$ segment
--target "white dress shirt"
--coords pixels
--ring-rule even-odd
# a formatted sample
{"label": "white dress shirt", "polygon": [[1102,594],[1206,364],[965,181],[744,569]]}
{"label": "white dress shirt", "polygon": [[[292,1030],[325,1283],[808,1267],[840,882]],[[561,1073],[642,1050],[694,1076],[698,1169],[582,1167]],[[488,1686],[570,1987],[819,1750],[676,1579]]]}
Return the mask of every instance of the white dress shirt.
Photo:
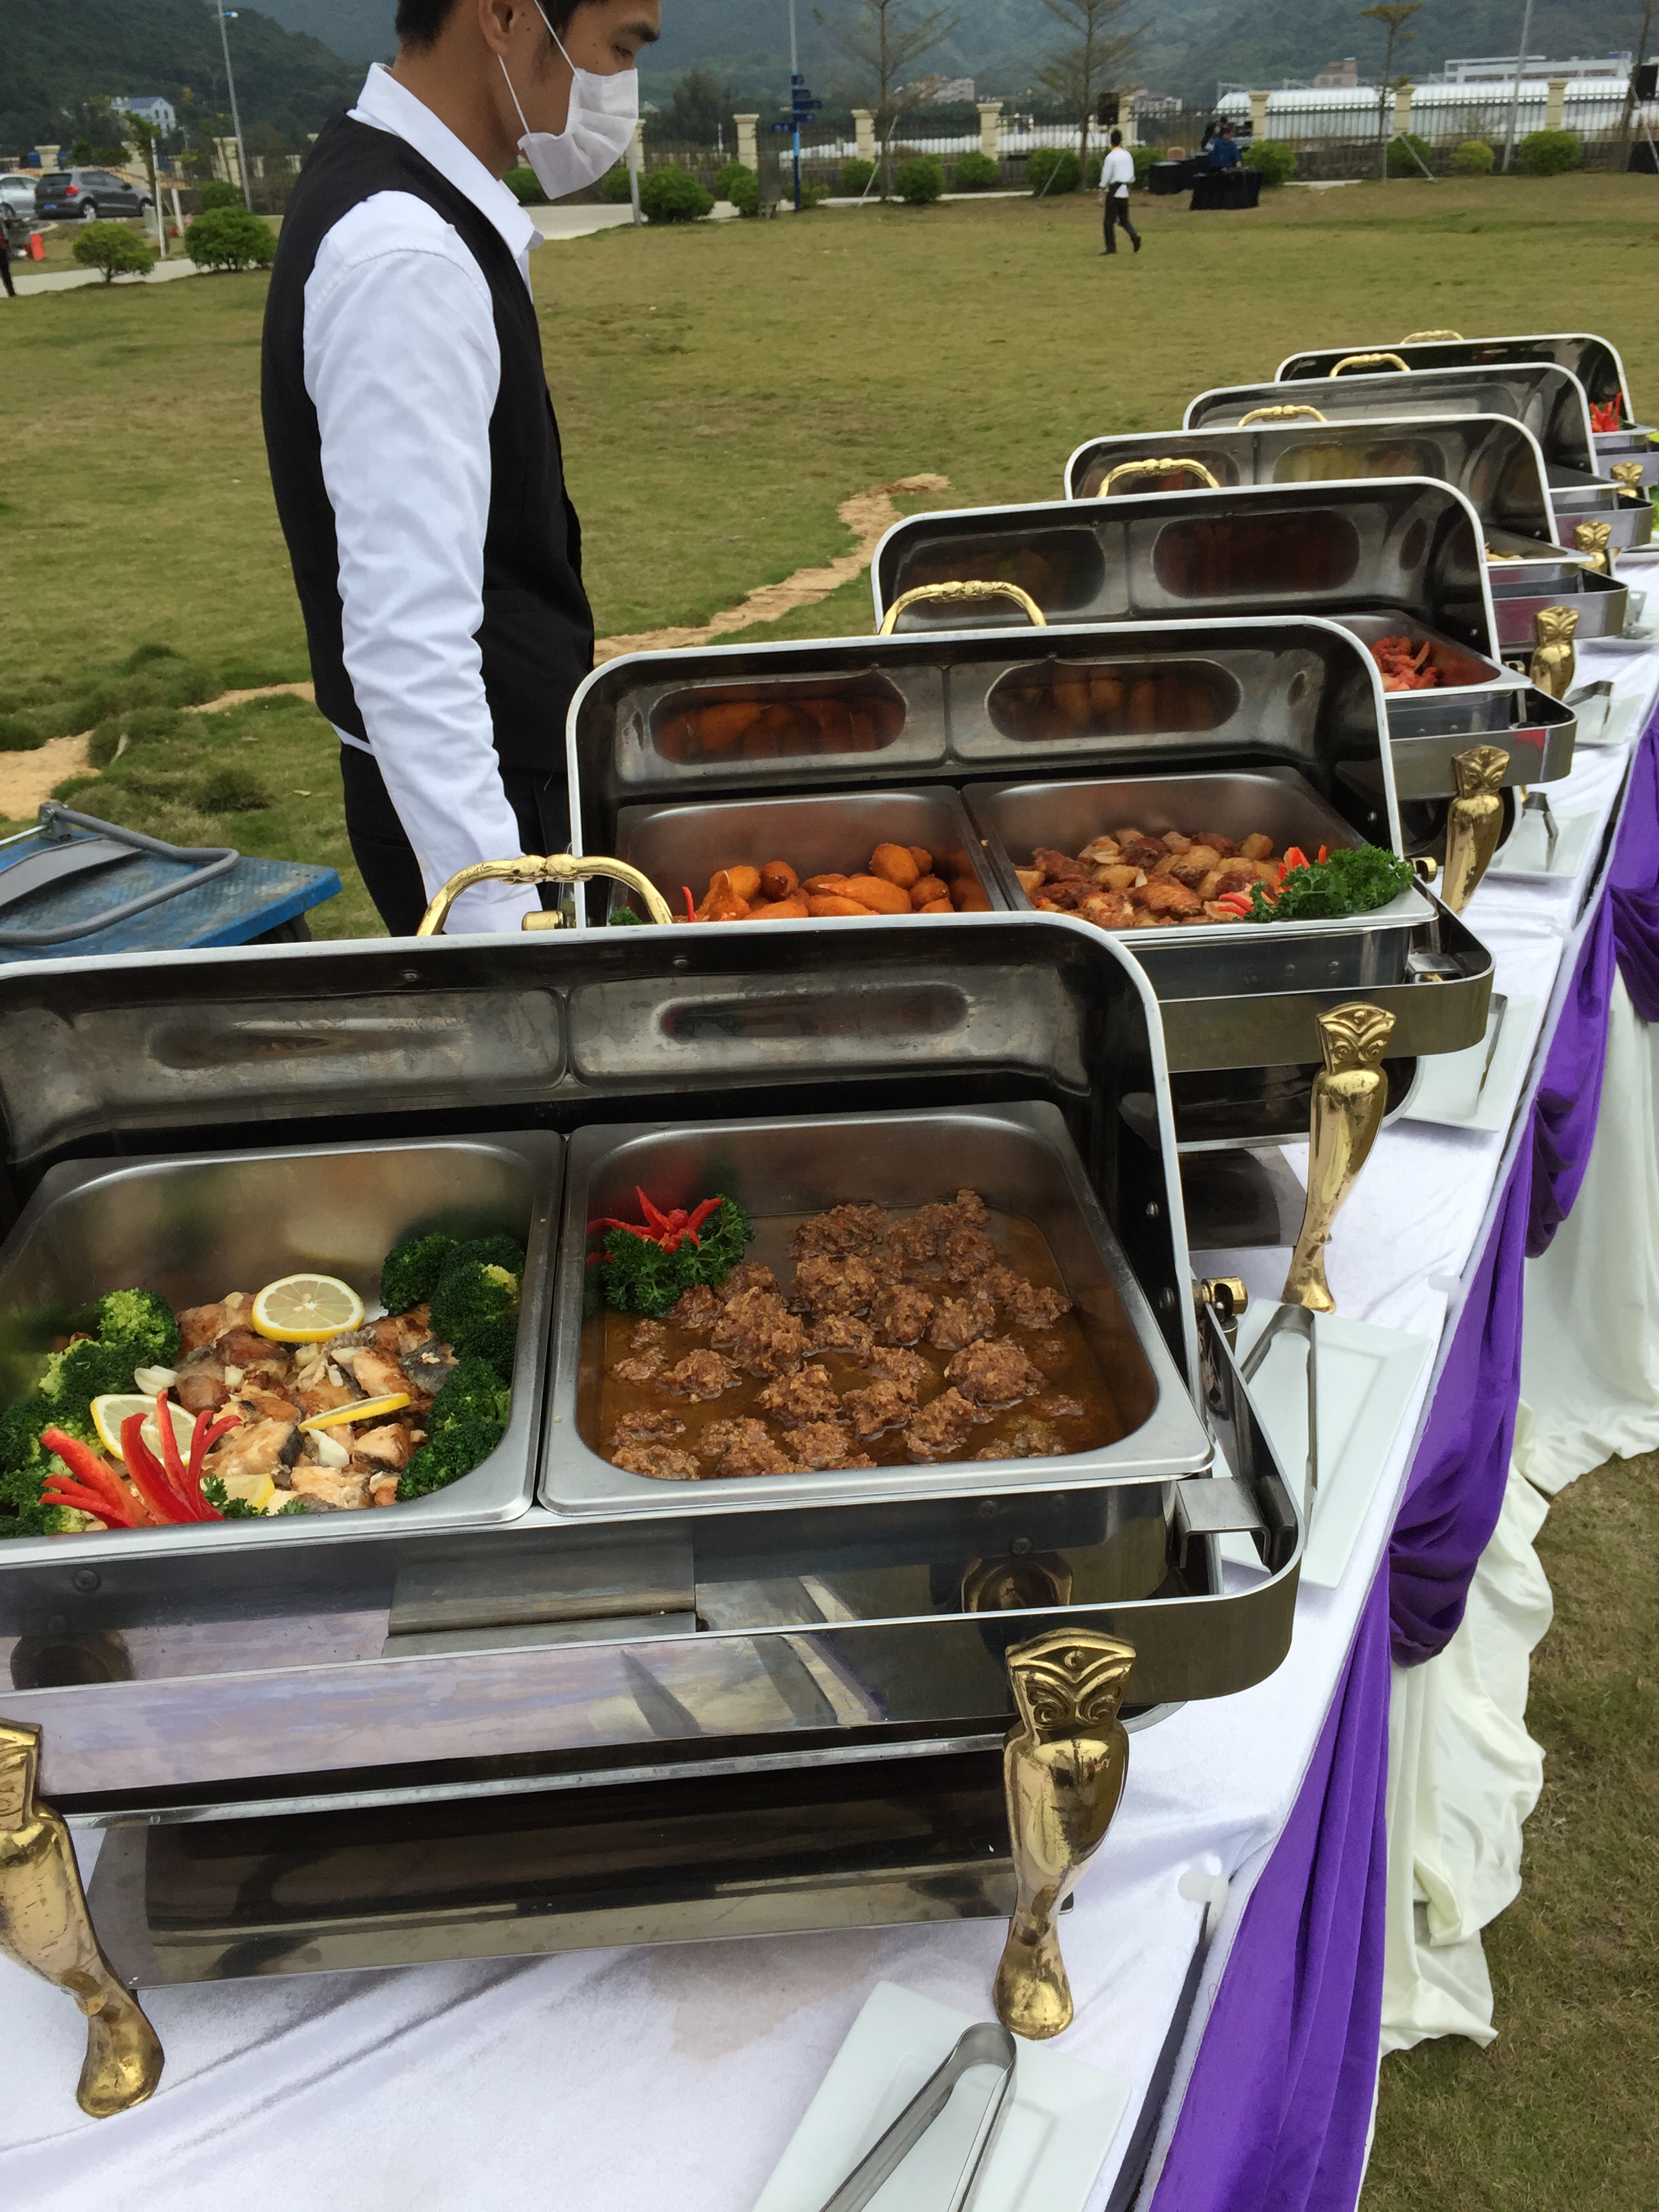
{"label": "white dress shirt", "polygon": [[1102,171],[1102,182],[1108,197],[1126,197],[1134,178],[1134,164],[1133,157],[1127,149],[1120,147],[1108,152]]}
{"label": "white dress shirt", "polygon": [[[490,292],[477,261],[453,227],[422,199],[396,191],[377,193],[349,210],[324,238],[305,289],[305,386],[319,415],[322,471],[337,526],[344,660],[375,761],[420,864],[428,896],[465,866],[520,853],[521,836],[502,787],[476,636],[483,620],[483,547],[492,479],[488,430],[501,376]],[[378,64],[371,68],[353,119],[403,138],[464,193],[501,234],[529,283],[527,254],[540,235],[516,198],[420,100]],[[514,931],[539,902],[532,890],[484,884],[462,896],[446,926],[452,932]]]}

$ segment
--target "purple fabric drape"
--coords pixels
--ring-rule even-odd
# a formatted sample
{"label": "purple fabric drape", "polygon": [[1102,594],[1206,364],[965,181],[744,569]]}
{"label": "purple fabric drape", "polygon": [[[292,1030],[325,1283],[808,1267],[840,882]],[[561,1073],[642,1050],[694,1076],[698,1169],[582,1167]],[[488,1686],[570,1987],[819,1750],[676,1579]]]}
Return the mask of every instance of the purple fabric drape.
{"label": "purple fabric drape", "polygon": [[1384,1818],[1390,1653],[1406,1665],[1442,1650],[1462,1618],[1468,1583],[1502,1510],[1518,1394],[1525,1252],[1545,1249],[1583,1183],[1599,1108],[1613,959],[1640,1017],[1659,1021],[1659,714],[1637,750],[1602,909],[1585,938],[1545,1068],[1532,1120],[1470,1283],[1390,1543],[1387,1571],[1373,1586],[1303,1789],[1243,1915],[1202,2039],[1152,2203],[1152,2212],[1352,2212],[1362,2176],[1377,2061],[1385,1902]]}

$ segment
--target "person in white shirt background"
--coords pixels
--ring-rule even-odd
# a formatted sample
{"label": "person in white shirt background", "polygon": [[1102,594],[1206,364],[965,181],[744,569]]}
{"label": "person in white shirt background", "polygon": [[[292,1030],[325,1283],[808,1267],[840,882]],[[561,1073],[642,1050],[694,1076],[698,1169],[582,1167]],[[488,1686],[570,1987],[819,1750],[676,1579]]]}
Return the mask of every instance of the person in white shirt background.
{"label": "person in white shirt background", "polygon": [[[567,493],[527,264],[540,234],[501,178],[523,159],[554,198],[596,181],[626,150],[638,112],[636,56],[659,32],[659,0],[399,0],[396,63],[371,70],[357,106],[319,134],[285,215],[266,310],[262,404],[273,484],[307,629],[318,704],[338,732],[348,831],[361,873],[390,933],[412,934],[429,896],[459,870],[478,860],[568,848],[563,726],[569,698],[592,665],[592,621],[580,580],[580,528]],[[463,895],[447,923],[451,932],[515,930],[539,901],[536,891],[486,883]]]}
{"label": "person in white shirt background", "polygon": [[1123,147],[1121,131],[1115,128],[1110,134],[1110,148],[1102,168],[1101,189],[1104,204],[1104,254],[1115,254],[1115,228],[1120,223],[1130,237],[1134,251],[1139,253],[1143,241],[1130,220],[1128,193],[1134,180],[1133,156]]}

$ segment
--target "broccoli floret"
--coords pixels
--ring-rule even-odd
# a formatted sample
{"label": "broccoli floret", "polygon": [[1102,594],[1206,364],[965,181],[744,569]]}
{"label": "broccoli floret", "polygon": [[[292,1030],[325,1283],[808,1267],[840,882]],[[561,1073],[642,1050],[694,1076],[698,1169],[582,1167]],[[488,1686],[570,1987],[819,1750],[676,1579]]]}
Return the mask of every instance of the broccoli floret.
{"label": "broccoli floret", "polygon": [[515,1311],[461,1331],[451,1344],[459,1358],[485,1361],[503,1384],[511,1381],[517,1346],[518,1316]]}
{"label": "broccoli floret", "polygon": [[517,1314],[525,1259],[524,1252],[508,1239],[499,1237],[459,1248],[445,1265],[431,1297],[431,1321],[434,1334],[459,1350],[462,1340],[470,1332]]}
{"label": "broccoli floret", "polygon": [[27,1463],[0,1473],[0,1537],[65,1533],[82,1525],[78,1517],[72,1517],[67,1509],[43,1505],[40,1494],[49,1472],[68,1472],[55,1455],[42,1449],[37,1438]]}
{"label": "broccoli floret", "polygon": [[179,1352],[179,1333],[169,1304],[160,1294],[140,1288],[111,1292],[100,1300],[97,1310],[97,1335],[106,1345],[131,1346],[134,1351],[131,1365],[150,1364],[170,1366]]}
{"label": "broccoli floret", "polygon": [[40,1435],[46,1426],[61,1424],[58,1418],[61,1409],[43,1395],[35,1395],[14,1404],[0,1413],[0,1469],[15,1470],[30,1463],[37,1449]]}
{"label": "broccoli floret", "polygon": [[466,1421],[484,1420],[505,1427],[510,1395],[488,1362],[476,1358],[460,1358],[434,1397],[425,1424],[429,1436],[436,1437]]}
{"label": "broccoli floret", "polygon": [[459,1360],[435,1397],[427,1419],[428,1442],[416,1452],[399,1480],[397,1495],[399,1502],[409,1502],[441,1489],[474,1470],[497,1447],[505,1431],[510,1397],[492,1365],[482,1358],[465,1358]]}
{"label": "broccoli floret", "polygon": [[400,1315],[430,1297],[446,1263],[458,1249],[454,1239],[439,1231],[426,1236],[405,1239],[393,1249],[383,1263],[380,1279],[380,1298],[387,1314]]}
{"label": "broccoli floret", "polygon": [[79,1339],[61,1352],[50,1356],[40,1390],[62,1413],[68,1408],[82,1414],[94,1397],[108,1393],[131,1393],[134,1388],[135,1346],[131,1342],[106,1344],[94,1339]]}
{"label": "broccoli floret", "polygon": [[232,1498],[228,1494],[222,1478],[210,1475],[202,1481],[203,1497],[227,1520],[265,1518],[261,1510],[243,1499]]}

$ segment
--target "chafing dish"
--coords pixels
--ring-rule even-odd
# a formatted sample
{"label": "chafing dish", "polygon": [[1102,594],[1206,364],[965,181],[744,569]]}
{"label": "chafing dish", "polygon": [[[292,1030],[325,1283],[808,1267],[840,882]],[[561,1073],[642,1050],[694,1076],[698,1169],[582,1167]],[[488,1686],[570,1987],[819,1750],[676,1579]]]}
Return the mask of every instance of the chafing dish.
{"label": "chafing dish", "polygon": [[1592,569],[1588,552],[1542,543],[1518,533],[1492,528],[1486,537],[1488,568],[1500,650],[1507,653],[1528,652],[1534,642],[1535,617],[1546,609],[1567,605],[1577,613],[1577,641],[1623,634],[1628,605],[1628,586],[1617,574]]}
{"label": "chafing dish", "polygon": [[[573,1139],[555,1339],[555,1375],[541,1482],[541,1501],[560,1515],[624,1520],[766,1510],[1156,1485],[1208,1466],[1209,1447],[1146,1303],[1090,1188],[1061,1115],[1039,1103],[939,1111],[590,1128]],[[951,1197],[963,1185],[977,1191],[991,1210],[1034,1223],[1048,1245],[1126,1430],[1115,1443],[1055,1458],[957,1462],[678,1482],[635,1474],[611,1465],[599,1453],[604,1316],[588,1310],[586,1223],[623,1212],[639,1187],[663,1204],[688,1205],[715,1190],[744,1206],[758,1231],[745,1256],[769,1267],[787,1285],[792,1264],[781,1221],[851,1201],[903,1209]]]}
{"label": "chafing dish", "polygon": [[[1249,486],[922,514],[894,526],[878,546],[871,575],[878,617],[914,586],[946,578],[1024,579],[1054,626],[1089,619],[1079,580],[1096,576],[1100,596],[1129,603],[1142,620],[1188,620],[1194,606],[1256,614],[1290,599],[1332,618],[1369,643],[1390,635],[1429,643],[1443,683],[1431,690],[1387,695],[1385,708],[1396,791],[1402,802],[1449,800],[1457,791],[1453,760],[1473,745],[1492,741],[1509,753],[1505,787],[1557,780],[1571,768],[1574,715],[1499,660],[1498,617],[1479,520],[1463,495],[1444,484],[1407,478],[1337,484]],[[1407,851],[1433,850],[1439,828],[1426,817],[1407,822]],[[899,632],[924,634],[936,619],[926,601],[900,611]],[[1381,798],[1376,768],[1355,762],[1342,773]],[[1019,616],[988,599],[982,603],[986,626],[1018,623]],[[1387,843],[1389,836],[1370,825],[1365,834]]]}
{"label": "chafing dish", "polygon": [[[739,861],[787,860],[802,878],[831,870],[853,874],[866,866],[875,846],[887,841],[924,847],[937,858],[959,860],[962,872],[977,878],[994,907],[1002,903],[1000,890],[976,866],[977,847],[958,799],[947,787],[928,789],[823,793],[801,798],[689,802],[619,809],[610,852],[647,874],[679,914],[686,888],[699,900],[713,872]],[[609,910],[640,903],[619,886],[612,890]]]}
{"label": "chafing dish", "polygon": [[[1176,1699],[1231,1692],[1268,1674],[1288,1650],[1301,1540],[1298,1507],[1253,1415],[1214,1309],[1193,1299],[1163,1037],[1145,975],[1115,944],[1080,924],[988,914],[933,930],[690,927],[278,947],[0,971],[3,1195],[25,1210],[75,1170],[94,1195],[115,1155],[142,1143],[191,1179],[253,1160],[272,1210],[315,1158],[368,1161],[329,1209],[330,1251],[350,1272],[384,1243],[377,1190],[421,1146],[480,1156],[483,1212],[511,1186],[529,1226],[537,1178],[500,1130],[520,1125],[544,1176],[562,1136],[617,1166],[668,1120],[723,1151],[733,1122],[760,1123],[799,1146],[801,1117],[878,1117],[875,1182],[902,1156],[881,1116],[931,1116],[931,1173],[949,1179],[970,1127],[973,1170],[1066,1193],[1051,1231],[1061,1264],[1154,1379],[1155,1473],[996,1468],[973,1496],[925,1474],[908,1494],[793,1504],[747,1492],[638,1522],[534,1504],[501,1525],[464,1527],[421,1511],[353,1516],[325,1542],[68,1539],[0,1545],[0,1645],[14,1686],[0,1702],[7,1757],[39,1726],[41,1789],[73,1822],[111,1827],[91,1900],[99,1935],[124,1978],[149,1984],[681,1936],[1006,1912],[1013,1887],[1001,1812],[1000,1749],[1011,1709],[1005,1654],[1051,1627],[1127,1639],[1139,1723]],[[1229,1527],[1252,1532],[1265,1572],[1246,1591],[1224,1592],[1215,1539]],[[549,1492],[562,1480],[557,1406],[546,1425]]]}
{"label": "chafing dish", "polygon": [[[61,1163],[46,1171],[0,1254],[0,1326],[6,1403],[27,1395],[50,1342],[85,1324],[86,1310],[107,1291],[137,1285],[160,1291],[175,1308],[207,1303],[302,1269],[319,1269],[347,1280],[374,1313],[380,1261],[403,1237],[440,1230],[464,1237],[507,1232],[526,1247],[526,1265],[508,1431],[499,1448],[472,1473],[443,1492],[395,1508],[86,1534],[72,1540],[77,1568],[143,1555],[221,1561],[228,1553],[380,1539],[416,1525],[458,1528],[507,1521],[527,1509],[533,1495],[563,1145],[555,1134],[529,1131],[447,1139],[309,1146]],[[65,1539],[13,1538],[0,1549],[0,1571],[64,1556]]]}

